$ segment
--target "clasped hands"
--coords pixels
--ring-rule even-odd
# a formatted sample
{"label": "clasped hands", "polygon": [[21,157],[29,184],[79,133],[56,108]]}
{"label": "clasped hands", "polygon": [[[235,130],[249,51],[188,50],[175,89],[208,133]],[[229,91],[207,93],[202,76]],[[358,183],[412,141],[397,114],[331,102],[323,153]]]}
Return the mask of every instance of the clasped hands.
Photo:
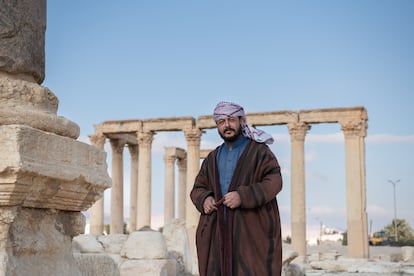
{"label": "clasped hands", "polygon": [[218,202],[216,202],[213,196],[208,196],[204,201],[203,205],[203,209],[205,214],[211,214],[214,210],[215,212],[220,205],[221,201],[223,205],[231,209],[237,208],[241,205],[241,201],[239,193],[237,191],[233,191],[228,193]]}

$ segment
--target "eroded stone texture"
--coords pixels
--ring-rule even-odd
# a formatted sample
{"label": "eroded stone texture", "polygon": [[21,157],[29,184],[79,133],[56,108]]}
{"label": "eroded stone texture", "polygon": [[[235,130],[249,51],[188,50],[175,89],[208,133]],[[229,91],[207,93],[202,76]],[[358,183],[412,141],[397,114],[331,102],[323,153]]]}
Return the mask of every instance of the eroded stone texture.
{"label": "eroded stone texture", "polygon": [[59,102],[58,98],[47,88],[34,83],[23,80],[14,79],[9,76],[3,76],[0,70],[0,125],[10,125],[14,124],[18,125],[22,124],[31,126],[34,128],[75,139],[80,135],[80,130],[78,125],[63,117],[56,115]]}
{"label": "eroded stone texture", "polygon": [[81,275],[96,276],[116,276],[120,275],[120,272],[115,261],[109,255],[105,254],[97,254],[91,253],[85,254],[75,253],[74,256],[80,271],[81,271]]}
{"label": "eroded stone texture", "polygon": [[187,272],[192,270],[191,263],[191,252],[189,246],[188,240],[188,236],[186,230],[185,221],[180,219],[174,219],[164,224],[163,233],[167,246],[168,250],[171,255],[175,256],[175,258],[181,267],[181,271],[187,271]]}
{"label": "eroded stone texture", "polygon": [[98,199],[103,195],[104,190],[110,187],[111,181],[107,173],[106,158],[106,153],[94,147],[75,140],[42,131],[23,125],[0,125],[0,175],[0,206],[10,206],[19,205],[24,207],[45,208],[52,208],[61,210],[80,211],[85,211]]}
{"label": "eroded stone texture", "polygon": [[4,71],[25,79],[37,82],[42,83],[45,77],[45,46],[46,14],[46,0],[10,0],[6,1],[1,1],[0,8],[0,71]]}
{"label": "eroded stone texture", "polygon": [[165,240],[163,236],[160,232],[154,231],[135,231],[130,234],[128,238],[124,244],[120,253],[122,257],[130,259],[164,259],[168,257],[167,246]]}
{"label": "eroded stone texture", "polygon": [[156,275],[169,276],[173,276],[182,275],[177,273],[176,268],[176,264],[174,260],[170,259],[153,259],[149,260],[137,259],[127,259],[120,267],[120,274],[123,276],[147,275],[150,276]]}
{"label": "eroded stone texture", "polygon": [[[40,86],[45,76],[45,58],[46,0],[0,0],[0,275],[81,275],[72,252],[72,237],[84,232],[85,220],[80,211],[85,211],[103,196],[104,190],[110,187],[111,181],[108,175],[106,163],[106,153],[96,147],[77,141],[80,131],[78,125],[63,117],[57,115],[59,100],[48,88]],[[95,261],[91,266],[87,259],[81,263],[87,272],[101,264],[108,263],[102,271],[113,271],[114,262],[107,263],[107,259]]]}
{"label": "eroded stone texture", "polygon": [[3,264],[0,268],[0,275],[81,275],[74,259],[71,245],[73,237],[82,233],[85,225],[85,217],[79,212],[68,212],[49,209],[50,210],[16,207],[1,207],[0,210],[0,254]]}

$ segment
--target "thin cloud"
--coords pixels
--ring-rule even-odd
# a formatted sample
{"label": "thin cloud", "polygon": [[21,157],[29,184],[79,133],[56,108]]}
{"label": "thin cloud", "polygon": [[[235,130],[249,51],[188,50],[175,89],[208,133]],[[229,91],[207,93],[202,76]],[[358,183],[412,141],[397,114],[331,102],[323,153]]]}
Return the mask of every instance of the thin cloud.
{"label": "thin cloud", "polygon": [[305,157],[305,162],[309,162],[314,161],[318,159],[318,152],[314,150],[310,150],[309,152],[306,152]]}
{"label": "thin cloud", "polygon": [[[318,144],[325,144],[329,143],[334,144],[340,144],[344,143],[344,138],[342,132],[337,132],[339,133],[325,134],[307,134],[305,137],[305,143]],[[272,134],[272,137],[275,139],[276,143],[290,143],[291,138],[289,134]]]}
{"label": "thin cloud", "polygon": [[288,134],[272,134],[272,136],[276,144],[279,143],[290,143],[290,135]]}
{"label": "thin cloud", "polygon": [[177,135],[176,133],[158,132],[154,137],[154,138],[152,146],[152,153],[154,154],[163,155],[165,152],[165,147],[177,147],[181,148],[186,149],[187,147],[185,139],[183,135]]}
{"label": "thin cloud", "polygon": [[366,139],[367,143],[380,144],[385,144],[404,143],[414,143],[414,135],[402,135],[382,134],[377,134],[375,135],[368,135]]}
{"label": "thin cloud", "polygon": [[392,215],[391,211],[388,209],[378,205],[372,204],[370,205],[368,205],[367,208],[368,213],[373,217],[391,217]]}
{"label": "thin cloud", "polygon": [[[405,135],[383,134],[368,134],[365,140],[366,143],[379,144],[384,144],[407,143],[414,143],[414,135]],[[344,144],[344,136],[342,132],[336,132],[338,133],[324,134],[307,134],[305,138],[305,143],[314,144]],[[276,143],[290,143],[290,134],[272,134],[273,138],[275,139]]]}
{"label": "thin cloud", "polygon": [[308,215],[312,215],[314,217],[325,217],[342,215],[343,217],[346,213],[346,211],[345,209],[330,207],[332,206],[312,206],[314,207],[309,207],[307,211],[308,211]]}
{"label": "thin cloud", "polygon": [[311,134],[307,135],[305,140],[307,143],[314,144],[343,144],[344,142],[344,137],[342,133],[340,132],[336,133],[328,134]]}

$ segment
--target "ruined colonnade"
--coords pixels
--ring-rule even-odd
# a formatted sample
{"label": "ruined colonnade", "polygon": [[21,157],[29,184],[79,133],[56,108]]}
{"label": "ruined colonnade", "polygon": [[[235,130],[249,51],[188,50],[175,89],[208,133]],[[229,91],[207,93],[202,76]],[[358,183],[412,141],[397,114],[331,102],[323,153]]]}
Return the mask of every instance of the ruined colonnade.
{"label": "ruined colonnade", "polygon": [[[46,0],[31,1],[16,1],[11,5],[4,5],[0,11],[4,34],[0,39],[0,58],[8,61],[0,65],[0,155],[8,158],[0,158],[0,209],[2,216],[0,246],[1,259],[0,274],[11,275],[81,275],[80,271],[72,252],[72,238],[83,232],[85,221],[81,212],[92,206],[92,226],[95,231],[103,225],[103,191],[111,186],[106,166],[105,153],[94,147],[78,141],[80,130],[77,124],[57,114],[59,100],[53,92],[42,85],[45,76],[44,65],[44,37],[46,25]],[[355,108],[326,109],[296,112],[274,112],[247,114],[248,120],[252,125],[280,125],[287,124],[292,142],[292,199],[292,234],[293,248],[304,256],[306,252],[305,225],[304,139],[311,123],[340,123],[345,136],[347,201],[348,249],[350,257],[368,257],[365,181],[365,162],[366,110],[360,106]],[[127,145],[131,154],[131,166],[139,168],[131,173],[131,181],[136,192],[131,192],[131,203],[136,202],[135,209],[140,211],[136,218],[136,229],[150,224],[151,212],[151,145],[154,134],[159,131],[183,131],[187,142],[185,192],[187,198],[198,169],[201,155],[200,142],[203,129],[216,128],[211,116],[200,116],[196,122],[194,118],[176,118],[106,122],[97,126],[91,140],[98,148],[103,149],[106,139],[110,140],[113,153],[113,165],[111,199],[111,233],[123,232],[123,148]],[[189,200],[185,200],[185,218],[190,240],[193,236],[199,215]]]}
{"label": "ruined colonnade", "polygon": [[[115,234],[123,232],[123,148],[127,145],[131,155],[131,168],[138,168],[131,171],[130,226],[131,230],[136,230],[142,227],[151,225],[151,146],[154,134],[161,131],[183,131],[187,142],[187,151],[175,147],[167,148],[164,159],[165,165],[165,221],[174,217],[174,163],[176,159],[179,167],[179,192],[178,217],[185,219],[191,244],[195,233],[195,229],[198,222],[198,214],[189,197],[195,177],[199,170],[200,158],[205,157],[207,151],[200,150],[200,143],[203,130],[217,128],[211,115],[197,117],[197,121],[191,117],[184,117],[137,120],[107,121],[95,126],[95,133],[90,137],[92,143],[102,149],[107,138],[112,146],[112,174],[113,182],[111,194],[111,213],[110,232]],[[252,113],[247,114],[247,121],[254,126],[287,125],[291,140],[291,212],[292,246],[302,257],[306,256],[306,203],[304,147],[305,137],[312,124],[327,123],[340,123],[345,139],[346,161],[346,198],[348,237],[348,253],[350,257],[364,258],[368,257],[368,253],[365,175],[365,142],[367,123],[367,111],[362,107],[311,110]],[[91,233],[101,234],[103,230],[103,198],[91,208]]]}
{"label": "ruined colonnade", "polygon": [[81,212],[89,209],[111,184],[111,180],[107,172],[106,153],[93,146],[77,141],[81,130],[77,124],[64,117],[58,115],[59,98],[48,88],[42,85],[45,77],[45,41],[46,19],[46,0],[2,1],[0,7],[0,199],[0,275],[82,275],[80,266],[72,251],[72,238],[83,233],[85,228],[85,217]]}
{"label": "ruined colonnade", "polygon": [[[189,193],[188,188],[185,184],[189,179],[193,179],[198,171],[199,150],[201,131],[194,130],[195,120],[191,117],[183,117],[181,118],[153,119],[147,120],[107,121],[95,126],[95,133],[89,137],[92,143],[103,150],[106,139],[110,141],[112,152],[112,173],[113,183],[111,193],[111,210],[110,233],[123,233],[123,149],[127,145],[130,150],[131,158],[131,168],[138,168],[137,170],[131,169],[130,222],[130,230],[136,230],[151,225],[151,148],[153,137],[157,131],[184,131],[188,146],[187,153],[183,150],[175,148],[167,149],[165,157],[166,167],[166,184],[167,190],[172,188],[170,183],[174,180],[174,169],[173,165],[176,158],[180,173],[180,187],[185,187],[185,191],[180,189],[179,194],[183,197],[178,208],[180,218],[188,218],[187,214],[192,212],[197,223],[197,212],[192,208],[188,213],[185,197]],[[91,209],[91,222],[90,229],[91,233],[103,233],[103,197]],[[174,201],[169,192],[165,197],[167,202],[165,208],[169,208],[165,220],[169,219],[169,213],[173,214]],[[196,153],[191,155],[190,162],[188,158],[191,152]]]}

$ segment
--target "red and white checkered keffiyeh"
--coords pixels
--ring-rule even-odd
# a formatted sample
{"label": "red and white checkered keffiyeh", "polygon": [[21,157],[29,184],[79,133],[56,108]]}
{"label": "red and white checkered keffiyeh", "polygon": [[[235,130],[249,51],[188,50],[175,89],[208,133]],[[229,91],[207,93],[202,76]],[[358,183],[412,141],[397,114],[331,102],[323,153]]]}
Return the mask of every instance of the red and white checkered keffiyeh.
{"label": "red and white checkered keffiyeh", "polygon": [[272,144],[274,141],[273,137],[269,134],[262,130],[253,127],[248,125],[247,124],[246,116],[243,107],[235,103],[222,101],[217,104],[214,110],[213,118],[216,122],[221,119],[224,119],[230,117],[243,117],[242,130],[242,134],[246,137],[250,139],[254,140],[260,143]]}

